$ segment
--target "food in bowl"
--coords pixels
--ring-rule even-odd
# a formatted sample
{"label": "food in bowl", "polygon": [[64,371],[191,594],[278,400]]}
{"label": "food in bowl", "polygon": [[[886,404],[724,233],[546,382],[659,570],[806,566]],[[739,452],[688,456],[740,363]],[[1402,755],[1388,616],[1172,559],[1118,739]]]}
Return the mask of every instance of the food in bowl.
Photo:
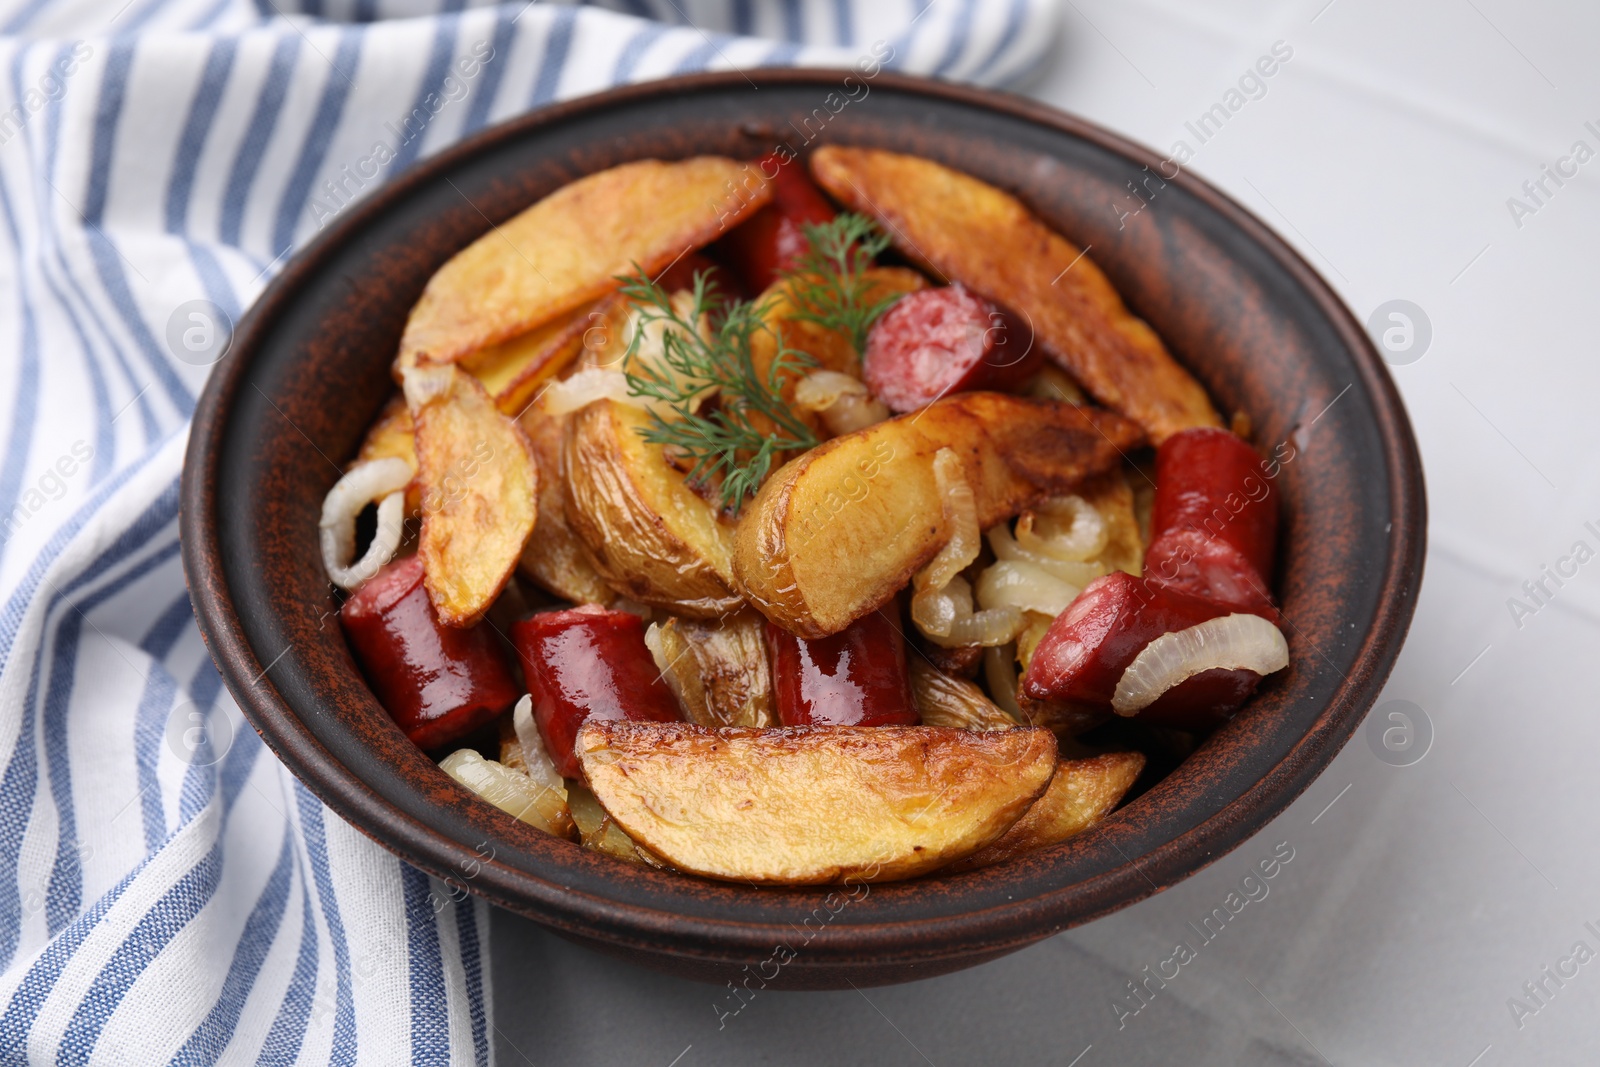
{"label": "food in bowl", "polygon": [[460,252],[433,276],[409,317],[394,365],[398,388],[323,506],[322,550],[351,650],[394,723],[459,783],[524,823],[622,859],[721,880],[785,885],[887,880],[986,866],[1062,842],[1096,824],[1238,709],[1289,657],[1272,591],[1277,515],[1272,466],[1215,409],[1209,397],[1082,252],[1003,191],[931,160],[875,150],[823,146],[804,162],[785,152],[747,163],[718,157],[631,163],[572,182]]}

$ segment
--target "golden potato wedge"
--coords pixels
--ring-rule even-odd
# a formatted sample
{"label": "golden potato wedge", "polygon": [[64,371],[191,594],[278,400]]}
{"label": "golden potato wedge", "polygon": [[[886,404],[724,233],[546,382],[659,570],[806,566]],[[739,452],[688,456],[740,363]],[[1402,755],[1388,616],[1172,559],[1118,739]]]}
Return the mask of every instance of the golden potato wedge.
{"label": "golden potato wedge", "polygon": [[1060,761],[1045,793],[1002,837],[978,852],[949,866],[952,872],[991,865],[1068,839],[1096,824],[1114,809],[1144,769],[1145,756],[1137,752],[1118,752],[1081,759]]}
{"label": "golden potato wedge", "polygon": [[538,393],[541,387],[571,364],[581,351],[595,305],[588,305],[575,312],[566,314],[534,330],[480,350],[461,360],[460,365],[482,383],[501,411],[514,417],[520,415]]}
{"label": "golden potato wedge", "polygon": [[530,580],[552,594],[577,604],[610,602],[615,594],[600,576],[566,518],[566,492],[561,461],[564,434],[568,416],[549,416],[538,404],[527,406],[517,420],[531,443],[541,473],[536,523],[519,560],[519,569]]}
{"label": "golden potato wedge", "polygon": [[453,366],[430,368],[431,382],[424,386],[408,378],[408,402],[413,406],[423,519],[419,547],[429,596],[443,623],[453,626],[469,626],[490,606],[509,578],[535,522],[539,477],[530,446],[516,422],[500,412],[479,382]]}
{"label": "golden potato wedge", "polygon": [[801,637],[814,638],[839,632],[851,622],[888,601],[949,539],[951,532],[933,470],[934,454],[948,446],[962,458],[965,478],[974,491],[980,527],[986,529],[1046,494],[1071,491],[1089,476],[1113,467],[1122,453],[1143,440],[1137,426],[1112,413],[1055,402],[978,391],[946,397],[921,410],[827,442],[788,463],[771,477],[746,509],[735,536],[734,566],[738,589],[770,619]]}
{"label": "golden potato wedge", "polygon": [[575,743],[586,779],[602,806],[635,841],[677,868],[712,878],[789,885],[910,878],[972,853],[1000,837],[1045,789],[1056,764],[1055,740],[1047,731],[1022,728],[986,733],[925,727],[821,727],[767,730],[735,728],[712,730],[692,724],[589,720],[580,730]]}
{"label": "golden potato wedge", "polygon": [[693,617],[717,618],[737,608],[741,600],[732,588],[732,530],[719,520],[716,509],[686,484],[684,475],[666,461],[661,446],[648,443],[635,431],[649,423],[644,410],[610,400],[598,400],[570,416],[563,448],[567,520],[584,545],[598,573],[614,590],[639,602]]}
{"label": "golden potato wedge", "polygon": [[1082,251],[1046,226],[1016,198],[980,180],[927,159],[871,149],[824,145],[811,156],[812,173],[823,187],[844,204],[879,221],[903,253],[1029,319],[1044,350],[1098,400],[1140,424],[1155,444],[1185,428],[1223,425],[1203,388],[1168,352],[1152,328],[1130,313],[1104,273]]}
{"label": "golden potato wedge", "polygon": [[770,186],[756,167],[727,158],[706,156],[675,162],[646,160],[625,164],[571,182],[467,246],[434,274],[410,315],[400,345],[398,364],[453,361],[537,328],[616,289],[616,277],[640,267],[652,275],[686,252],[708,243],[770,200]]}
{"label": "golden potato wedge", "polygon": [[987,697],[979,686],[969,680],[944,673],[917,654],[909,657],[909,673],[913,697],[923,725],[981,731],[1005,730],[1020,724]]}
{"label": "golden potato wedge", "polygon": [[778,725],[768,651],[764,635],[765,621],[759,613],[748,609],[714,620],[670,618],[645,635],[664,677],[692,722],[709,727],[773,727]]}

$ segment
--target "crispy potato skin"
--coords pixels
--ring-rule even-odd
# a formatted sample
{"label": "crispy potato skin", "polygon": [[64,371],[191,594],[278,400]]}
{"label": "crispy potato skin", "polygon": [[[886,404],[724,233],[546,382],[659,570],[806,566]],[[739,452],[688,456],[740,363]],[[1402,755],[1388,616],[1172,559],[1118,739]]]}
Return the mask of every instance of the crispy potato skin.
{"label": "crispy potato skin", "polygon": [[450,362],[537,328],[616,289],[616,276],[633,272],[635,263],[652,276],[685,251],[705,245],[769,201],[772,189],[756,167],[723,157],[704,156],[676,162],[646,160],[625,164],[571,182],[469,245],[434,274],[408,318],[397,361],[402,366],[419,361]]}
{"label": "crispy potato skin", "polygon": [[566,432],[563,460],[566,485],[566,519],[587,550],[597,572],[611,588],[638,601],[692,617],[717,618],[739,607],[740,597],[731,589],[733,530],[718,520],[715,509],[687,485],[683,474],[666,462],[660,446],[646,443],[635,430],[647,424],[648,416],[639,408],[599,399],[571,416]]}
{"label": "crispy potato skin", "polygon": [[689,724],[589,721],[578,733],[577,748],[587,781],[604,808],[637,843],[679,869],[717,879],[787,885],[885,881],[916,876],[973,853],[1001,836],[1044,791],[1055,768],[1056,743],[1048,731],[1023,729],[985,733],[927,727],[821,727],[763,730],[737,728],[714,730]]}
{"label": "crispy potato skin", "polygon": [[547,414],[535,403],[525,409],[517,420],[529,439],[541,473],[536,523],[520,557],[519,568],[523,574],[546,591],[577,604],[610,602],[615,595],[601,577],[566,518],[566,494],[561,459],[567,416],[556,417]]}
{"label": "crispy potato skin", "polygon": [[429,596],[443,623],[452,626],[472,625],[493,602],[509,578],[536,520],[539,476],[528,440],[515,422],[498,411],[482,386],[467,374],[449,366],[447,386],[413,413],[423,516],[419,547]]}
{"label": "crispy potato skin", "polygon": [[991,865],[1065,840],[1096,824],[1115,807],[1143,770],[1146,758],[1138,752],[1122,752],[1059,762],[1044,795],[998,840],[964,860],[951,865],[950,871],[964,870]]}
{"label": "crispy potato skin", "polygon": [[812,174],[825,189],[848,207],[878,219],[902,252],[1030,320],[1046,353],[1069,372],[1099,401],[1139,423],[1156,445],[1175,432],[1197,426],[1221,426],[1221,420],[1200,384],[1172,358],[1152,328],[1129,312],[1103,272],[1079,249],[1046,226],[1014,197],[977,179],[923,158],[870,149],[823,145],[811,157]]}
{"label": "crispy potato skin", "polygon": [[978,392],[950,396],[916,412],[829,441],[790,462],[772,476],[748,506],[735,535],[734,572],[740,591],[771,620],[801,637],[817,638],[841,631],[854,620],[886,603],[948,540],[950,533],[933,471],[933,458],[940,448],[951,447],[963,458],[966,481],[973,487],[981,529],[1008,518],[1044,495],[1073,490],[1087,477],[1115,466],[1122,452],[1141,443],[1142,435],[1135,425],[1111,413],[1057,402]]}

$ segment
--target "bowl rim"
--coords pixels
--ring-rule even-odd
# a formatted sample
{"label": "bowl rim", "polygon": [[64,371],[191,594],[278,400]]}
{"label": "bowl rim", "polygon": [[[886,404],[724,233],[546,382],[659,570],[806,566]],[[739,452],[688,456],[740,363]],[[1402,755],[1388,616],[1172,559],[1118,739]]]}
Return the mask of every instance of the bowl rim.
{"label": "bowl rim", "polygon": [[[766,68],[682,75],[620,87],[551,105],[491,126],[420,162],[343,213],[290,259],[252,304],[234,331],[231,352],[206,381],[191,424],[180,489],[180,539],[185,577],[202,637],[241,710],[276,757],[341,818],[403,859],[441,878],[472,868],[471,890],[560,931],[651,955],[718,961],[766,953],[793,928],[780,922],[696,917],[598,896],[489,861],[466,845],[397,809],[345,768],[319,741],[272,684],[247,637],[224,575],[216,501],[219,455],[228,415],[268,324],[348,237],[471,157],[546,127],[668,93],[757,86],[835,85],[855,71],[829,68]],[[1171,180],[1267,254],[1314,305],[1338,337],[1368,395],[1389,479],[1392,529],[1371,625],[1351,658],[1356,669],[1282,758],[1232,801],[1194,826],[1119,865],[1065,886],[986,909],[837,928],[805,950],[810,963],[930,964],[942,960],[992,957],[1137,902],[1214,863],[1278,816],[1316,779],[1353,735],[1393,667],[1412,617],[1425,559],[1426,504],[1420,455],[1399,392],[1365,331],[1323,278],[1293,248],[1237,202],[1185,168]],[[1164,157],[1136,142],[1052,106],[1013,94],[883,70],[872,86],[1002,114],[1067,135],[1139,165],[1156,168]]]}

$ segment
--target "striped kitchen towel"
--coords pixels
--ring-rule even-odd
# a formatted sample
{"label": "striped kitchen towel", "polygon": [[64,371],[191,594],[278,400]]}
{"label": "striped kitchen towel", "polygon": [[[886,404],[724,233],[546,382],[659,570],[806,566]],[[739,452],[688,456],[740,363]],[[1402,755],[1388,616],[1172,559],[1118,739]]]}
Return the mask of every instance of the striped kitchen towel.
{"label": "striped kitchen towel", "polygon": [[383,130],[403,130],[384,178],[476,129],[551,101],[684,71],[785,64],[848,65],[879,41],[892,45],[891,68],[1013,85],[1048,56],[1057,16],[1052,0],[630,0],[591,6],[438,4],[430,0],[7,0],[0,2],[0,796],[0,1064],[487,1063],[493,1037],[485,905],[451,895],[341,822],[284,770],[240,717],[199,640],[180,570],[177,537],[178,480],[188,421],[208,369],[185,338],[184,306],[205,299],[236,319],[292,252],[319,229],[320,189]]}

